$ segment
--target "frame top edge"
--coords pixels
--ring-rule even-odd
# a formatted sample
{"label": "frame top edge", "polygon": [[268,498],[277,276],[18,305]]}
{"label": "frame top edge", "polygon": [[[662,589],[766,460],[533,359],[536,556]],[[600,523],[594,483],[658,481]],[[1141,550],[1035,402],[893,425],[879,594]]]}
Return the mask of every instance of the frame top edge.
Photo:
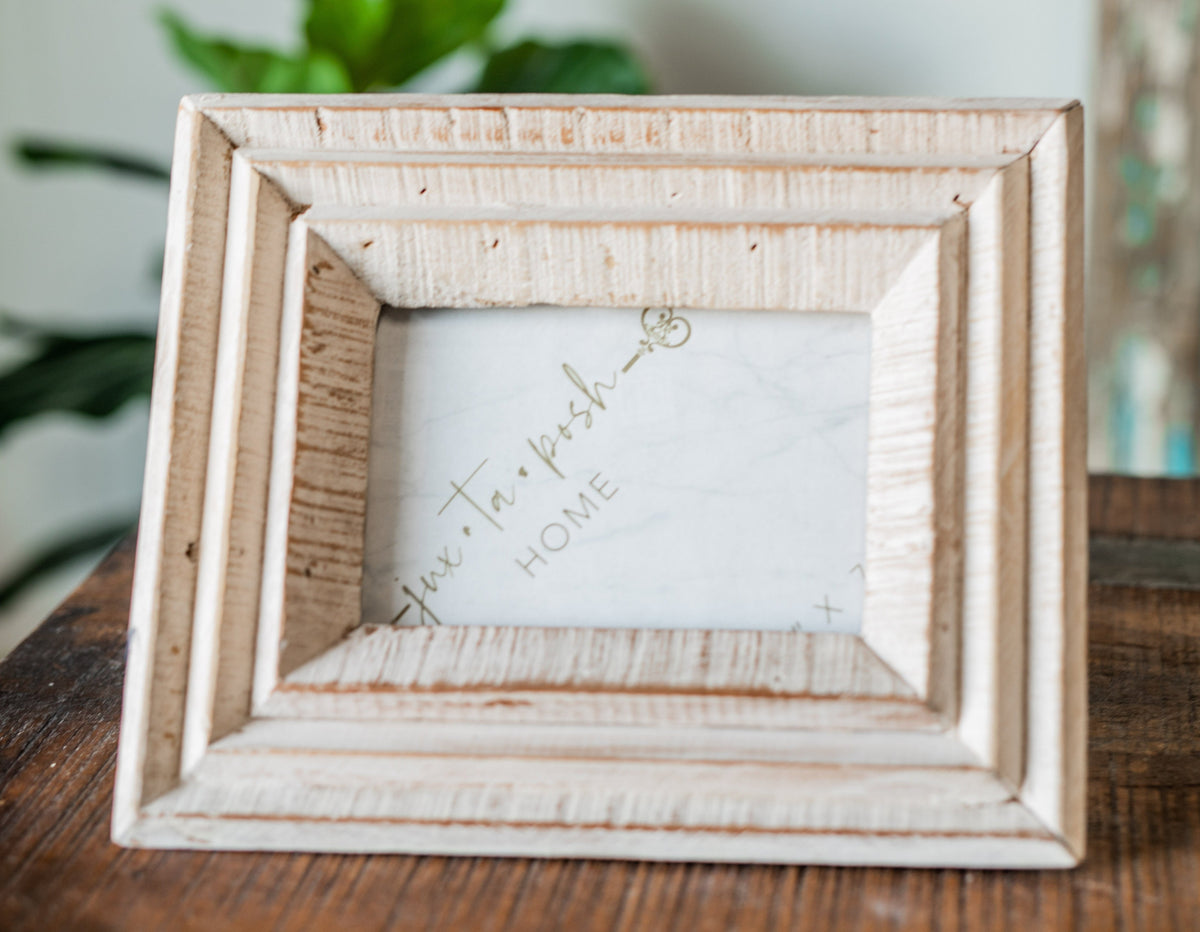
{"label": "frame top edge", "polygon": [[893,111],[897,112],[944,111],[1001,112],[1005,111],[1061,113],[1081,106],[1077,100],[1066,98],[979,98],[740,95],[491,94],[411,94],[405,93],[367,94],[231,94],[205,93],[185,96],[180,103],[183,108],[199,110],[312,108],[385,110],[392,109],[490,109],[503,108],[552,109],[608,109],[751,110],[855,112]]}

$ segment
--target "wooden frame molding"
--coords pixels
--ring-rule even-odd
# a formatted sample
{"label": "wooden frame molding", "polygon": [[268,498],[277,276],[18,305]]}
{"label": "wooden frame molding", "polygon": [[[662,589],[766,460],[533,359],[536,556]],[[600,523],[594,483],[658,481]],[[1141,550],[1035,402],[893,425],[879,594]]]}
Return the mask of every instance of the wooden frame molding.
{"label": "wooden frame molding", "polygon": [[[994,867],[1066,867],[1084,853],[1086,519],[1083,409],[1081,108],[1070,102],[748,98],[203,96],[184,99],[179,116],[142,518],[138,541],[112,835],[121,845]],[[529,305],[739,308],[869,313],[872,335],[868,452],[866,596],[862,634],[359,625],[375,330],[381,307],[500,307]]]}

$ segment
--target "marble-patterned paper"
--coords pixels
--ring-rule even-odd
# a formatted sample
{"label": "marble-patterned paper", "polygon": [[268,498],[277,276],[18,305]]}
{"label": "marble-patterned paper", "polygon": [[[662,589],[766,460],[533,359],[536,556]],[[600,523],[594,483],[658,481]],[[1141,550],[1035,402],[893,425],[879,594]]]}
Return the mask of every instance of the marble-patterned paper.
{"label": "marble-patterned paper", "polygon": [[866,314],[538,307],[507,309],[384,311],[379,324],[373,397],[363,596],[363,623],[808,630],[854,632],[860,627],[863,596],[869,332]]}

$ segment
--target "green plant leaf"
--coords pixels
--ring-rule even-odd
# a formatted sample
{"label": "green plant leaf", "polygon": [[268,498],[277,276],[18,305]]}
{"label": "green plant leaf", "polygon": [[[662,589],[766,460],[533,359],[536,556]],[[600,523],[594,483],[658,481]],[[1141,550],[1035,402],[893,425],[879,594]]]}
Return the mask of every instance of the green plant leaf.
{"label": "green plant leaf", "polygon": [[534,40],[527,40],[491,55],[475,89],[480,92],[513,93],[523,92],[644,94],[650,91],[650,83],[643,68],[630,50],[616,43],[583,41],[560,44],[552,44]]}
{"label": "green plant leaf", "polygon": [[310,48],[326,52],[340,60],[348,71],[355,92],[400,85],[440,59],[469,42],[479,39],[504,6],[504,0],[310,0],[305,32]]}
{"label": "green plant leaf", "polygon": [[83,337],[29,332],[29,327],[8,325],[8,330],[26,334],[36,350],[29,359],[0,375],[0,435],[18,421],[52,411],[73,412],[93,417],[106,417],[131,399],[149,394],[153,371],[154,337],[142,334],[121,334]]}
{"label": "green plant leaf", "polygon": [[309,9],[304,28],[310,47],[324,50],[340,59],[349,71],[356,90],[361,90],[373,75],[377,51],[390,25],[393,4],[392,0],[310,0]]}
{"label": "green plant leaf", "polygon": [[14,142],[13,151],[16,158],[28,165],[39,168],[97,168],[163,182],[169,181],[169,169],[149,160],[105,149],[33,138],[21,138]]}
{"label": "green plant leaf", "polygon": [[112,523],[96,526],[76,533],[72,536],[61,540],[32,556],[0,582],[0,608],[9,602],[35,581],[77,558],[110,546],[134,529],[137,519],[135,515]]}
{"label": "green plant leaf", "polygon": [[172,11],[163,11],[160,18],[178,56],[207,78],[217,90],[228,92],[287,93],[331,93],[346,92],[352,89],[349,75],[337,57],[321,50],[297,55],[288,55],[267,48],[241,45],[232,41],[198,34]]}

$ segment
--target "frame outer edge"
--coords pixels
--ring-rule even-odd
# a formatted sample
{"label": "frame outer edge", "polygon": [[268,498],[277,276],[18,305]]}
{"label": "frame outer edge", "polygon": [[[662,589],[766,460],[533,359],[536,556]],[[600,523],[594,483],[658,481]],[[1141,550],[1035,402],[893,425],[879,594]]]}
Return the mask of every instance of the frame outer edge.
{"label": "frame outer edge", "polygon": [[196,408],[197,399],[210,398],[214,373],[232,146],[216,126],[185,99],[178,112],[170,189],[160,317],[157,339],[143,495],[133,577],[122,714],[113,807],[113,836],[127,837],[143,803],[173,787],[179,775],[185,680],[188,666],[195,574],[194,558],[200,518],[196,489],[202,489],[208,442],[207,407]]}
{"label": "frame outer edge", "polygon": [[1044,515],[1053,537],[1030,543],[1027,774],[1022,790],[1022,801],[1056,833],[1077,860],[1084,856],[1086,828],[1087,684],[1086,680],[1087,612],[1086,370],[1083,324],[1083,112],[1079,105],[1064,112],[1031,152],[1031,392],[1036,401],[1031,410],[1030,511]]}
{"label": "frame outer edge", "polygon": [[[130,620],[129,658],[113,814],[113,838],[126,841],[137,837],[141,806],[178,783],[184,678],[189,662],[191,612],[176,609],[195,594],[196,569],[192,548],[197,544],[204,482],[188,482],[194,472],[203,480],[209,444],[208,419],[195,413],[205,378],[211,398],[215,368],[218,314],[210,313],[214,287],[216,307],[220,307],[232,145],[213,121],[197,110],[200,100],[184,100],[177,124],[160,329],[143,509]],[[1029,507],[1049,511],[1038,564],[1031,563],[1029,706],[1045,713],[1029,717],[1027,746],[1031,764],[1022,800],[1063,842],[1063,858],[1082,857],[1086,758],[1086,474],[1084,470],[1082,319],[1082,110],[1068,107],[1046,133],[1033,154],[1031,286],[1039,296],[1031,340],[1031,387],[1043,380],[1031,418],[1031,439],[1046,438],[1041,452],[1034,443]],[[939,331],[937,361],[953,370],[952,389],[939,379],[936,448],[951,454],[939,463],[935,494],[934,600],[930,617],[925,689],[932,707],[952,718],[957,708],[962,569],[964,309],[966,291],[965,222],[952,217],[938,241],[939,291],[957,310]],[[957,266],[955,275],[944,274],[951,261]]]}

